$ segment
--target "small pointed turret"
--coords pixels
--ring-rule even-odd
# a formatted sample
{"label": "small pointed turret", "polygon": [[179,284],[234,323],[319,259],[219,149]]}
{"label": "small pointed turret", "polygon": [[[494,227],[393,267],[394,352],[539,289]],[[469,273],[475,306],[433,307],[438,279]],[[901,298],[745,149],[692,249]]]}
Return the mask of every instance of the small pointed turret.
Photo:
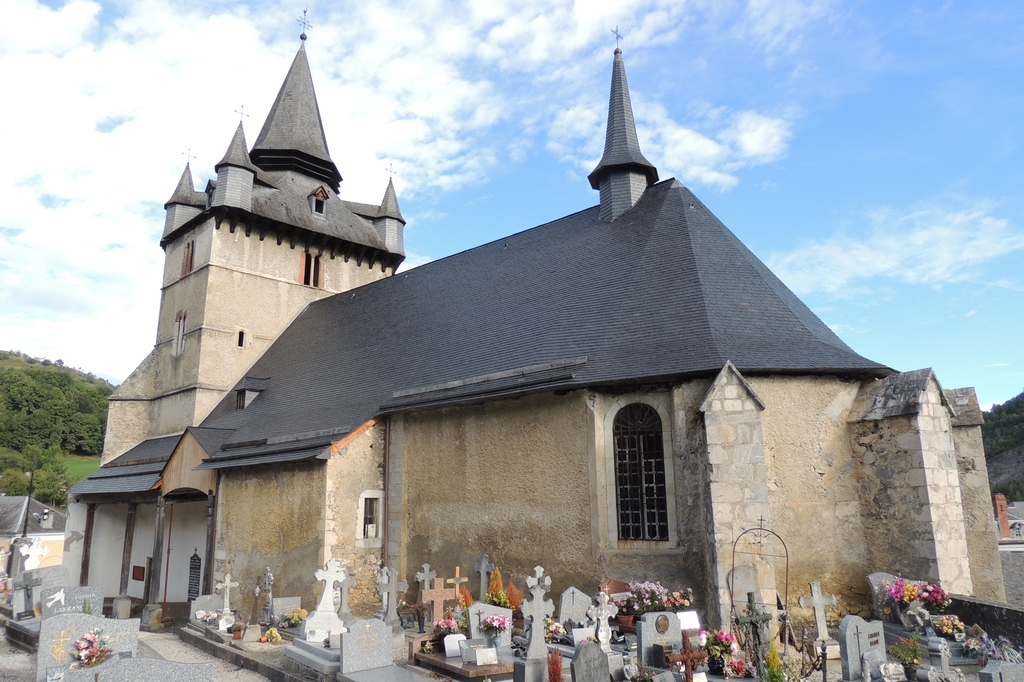
{"label": "small pointed turret", "polygon": [[172,195],[164,205],[166,212],[164,229],[162,238],[166,237],[179,227],[197,215],[205,209],[205,194],[195,191],[189,162],[187,164]]}
{"label": "small pointed turret", "polygon": [[600,190],[600,218],[609,222],[634,205],[647,187],[658,180],[657,169],[643,155],[639,147],[621,49],[615,48],[604,154],[589,178],[592,188]]}
{"label": "small pointed turret", "polygon": [[296,55],[252,150],[251,156],[253,163],[265,170],[293,170],[327,183],[337,192],[342,178],[329,153],[303,41]]}
{"label": "small pointed turret", "polygon": [[404,231],[405,221],[400,210],[393,182],[390,178],[385,194],[379,209],[378,216],[373,222],[378,234],[389,252],[404,255]]}
{"label": "small pointed turret", "polygon": [[250,160],[242,123],[240,122],[236,129],[225,155],[215,166],[218,175],[216,184],[211,201],[211,206],[232,206],[251,211],[251,202],[253,182],[257,174],[257,169]]}

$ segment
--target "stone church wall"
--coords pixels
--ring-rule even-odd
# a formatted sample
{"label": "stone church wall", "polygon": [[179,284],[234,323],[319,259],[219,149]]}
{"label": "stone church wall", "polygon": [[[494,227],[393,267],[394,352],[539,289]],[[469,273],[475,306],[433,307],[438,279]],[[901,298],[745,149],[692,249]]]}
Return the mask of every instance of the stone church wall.
{"label": "stone church wall", "polygon": [[228,572],[241,583],[241,594],[250,594],[268,565],[275,576],[274,596],[301,596],[303,608],[312,609],[320,598],[320,585],[313,576],[316,570],[323,567],[324,500],[326,484],[326,467],[321,460],[306,462],[222,470],[220,475],[215,563],[215,574],[219,580]]}
{"label": "stone church wall", "polygon": [[383,519],[378,517],[376,525],[376,537],[363,538],[363,501],[367,495],[377,498],[378,514],[383,515],[383,493],[384,485],[382,465],[385,445],[385,429],[382,422],[371,427],[333,453],[326,466],[326,515],[324,521],[324,558],[338,558],[357,582],[349,591],[350,608],[357,617],[370,617],[380,609],[381,602],[374,583],[380,573],[383,532]]}

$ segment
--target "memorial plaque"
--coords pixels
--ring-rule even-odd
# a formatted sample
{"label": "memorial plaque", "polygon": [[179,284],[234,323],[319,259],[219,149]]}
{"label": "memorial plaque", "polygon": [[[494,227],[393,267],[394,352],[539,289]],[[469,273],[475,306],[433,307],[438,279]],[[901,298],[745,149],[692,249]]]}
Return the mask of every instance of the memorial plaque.
{"label": "memorial plaque", "polygon": [[188,598],[189,601],[195,600],[200,595],[201,567],[202,561],[196,550],[189,561]]}
{"label": "memorial plaque", "polygon": [[493,648],[484,648],[475,650],[476,656],[476,665],[496,665],[498,661],[497,654],[497,649],[492,647]]}

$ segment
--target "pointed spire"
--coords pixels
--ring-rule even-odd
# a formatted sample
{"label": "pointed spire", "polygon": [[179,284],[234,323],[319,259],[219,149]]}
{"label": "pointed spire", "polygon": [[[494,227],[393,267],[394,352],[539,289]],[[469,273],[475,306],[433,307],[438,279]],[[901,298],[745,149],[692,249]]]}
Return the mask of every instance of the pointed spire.
{"label": "pointed spire", "polygon": [[658,180],[657,169],[642,154],[639,147],[621,49],[615,48],[604,154],[596,168],[588,177],[593,189],[600,189],[601,176],[615,170],[631,171],[643,174],[646,178],[648,186]]}
{"label": "pointed spire", "polygon": [[206,200],[199,200],[195,197],[195,193],[193,178],[190,169],[190,164],[187,162],[183,172],[175,189],[173,194],[164,205],[165,209],[174,204],[178,204],[190,206],[203,206]]}
{"label": "pointed spire", "polygon": [[404,224],[406,222],[400,211],[393,181],[389,178],[389,183],[380,207],[379,217],[384,217],[393,218],[400,221]]}
{"label": "pointed spire", "polygon": [[265,170],[294,170],[328,183],[337,191],[341,176],[329,153],[303,41],[297,53],[253,147],[252,158],[254,163]]}
{"label": "pointed spire", "polygon": [[235,166],[251,170],[254,174],[257,172],[252,163],[247,150],[247,145],[243,128],[243,124],[239,122],[228,148],[223,158],[216,164],[215,169],[219,172],[222,166],[229,165]]}

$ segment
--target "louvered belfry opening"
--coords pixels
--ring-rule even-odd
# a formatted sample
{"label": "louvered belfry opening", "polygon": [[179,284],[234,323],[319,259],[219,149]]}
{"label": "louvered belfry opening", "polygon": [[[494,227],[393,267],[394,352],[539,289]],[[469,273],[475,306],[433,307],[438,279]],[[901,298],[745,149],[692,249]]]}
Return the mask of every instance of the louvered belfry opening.
{"label": "louvered belfry opening", "polygon": [[616,415],[613,427],[616,471],[618,522],[618,536],[620,540],[663,541],[668,539],[668,527],[662,423],[657,411],[648,405],[636,403],[625,406]]}

